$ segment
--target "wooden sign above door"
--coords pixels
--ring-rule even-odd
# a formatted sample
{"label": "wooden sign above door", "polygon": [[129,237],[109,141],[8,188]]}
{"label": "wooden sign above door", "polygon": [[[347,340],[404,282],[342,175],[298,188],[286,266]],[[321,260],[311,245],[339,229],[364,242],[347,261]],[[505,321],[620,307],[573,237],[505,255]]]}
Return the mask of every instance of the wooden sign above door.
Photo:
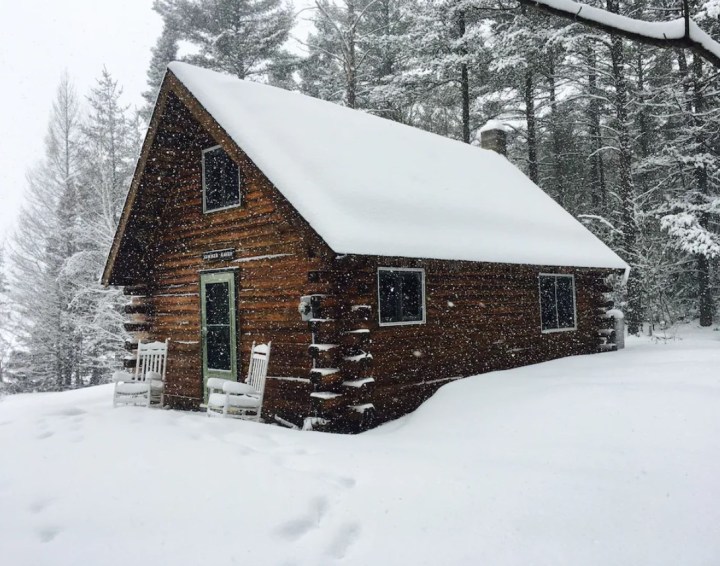
{"label": "wooden sign above door", "polygon": [[226,248],[228,249],[214,250],[210,250],[202,253],[202,257],[203,261],[209,262],[230,260],[234,259],[235,253],[235,248]]}

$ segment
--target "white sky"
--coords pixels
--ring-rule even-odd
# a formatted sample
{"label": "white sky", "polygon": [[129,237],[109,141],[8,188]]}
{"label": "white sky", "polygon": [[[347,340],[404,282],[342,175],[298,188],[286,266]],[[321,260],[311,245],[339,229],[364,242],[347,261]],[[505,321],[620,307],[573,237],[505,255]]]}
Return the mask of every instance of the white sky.
{"label": "white sky", "polygon": [[42,156],[45,132],[56,88],[63,71],[67,70],[80,96],[84,97],[105,66],[124,88],[124,103],[141,106],[140,94],[145,88],[146,72],[150,57],[150,51],[162,27],[161,19],[151,8],[153,0],[0,0],[0,242],[11,234],[22,200],[26,171]]}

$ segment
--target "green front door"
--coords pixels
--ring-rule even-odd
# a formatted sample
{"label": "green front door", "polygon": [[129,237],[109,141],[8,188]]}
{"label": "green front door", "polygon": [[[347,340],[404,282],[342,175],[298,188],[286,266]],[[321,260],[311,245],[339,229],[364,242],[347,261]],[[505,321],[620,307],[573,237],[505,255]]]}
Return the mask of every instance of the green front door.
{"label": "green front door", "polygon": [[212,273],[201,274],[201,334],[203,365],[203,389],[209,377],[216,377],[237,381],[237,358],[235,281],[234,272],[216,272]]}

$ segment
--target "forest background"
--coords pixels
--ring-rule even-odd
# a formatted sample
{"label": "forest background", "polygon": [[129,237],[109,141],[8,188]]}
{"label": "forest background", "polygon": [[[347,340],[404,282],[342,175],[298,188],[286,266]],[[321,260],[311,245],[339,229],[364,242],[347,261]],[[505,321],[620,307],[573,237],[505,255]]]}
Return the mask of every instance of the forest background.
{"label": "forest background", "polygon": [[[720,244],[720,106],[718,102],[718,69],[691,52],[639,44],[542,13],[509,0],[320,0],[299,7],[276,0],[155,0],[154,9],[164,21],[148,67],[144,107],[132,108],[121,104],[122,88],[106,69],[89,92],[80,97],[68,75],[58,84],[42,157],[27,175],[24,205],[15,232],[0,251],[0,387],[10,391],[61,389],[101,383],[117,365],[124,341],[121,290],[104,288],[98,282],[130,182],[148,118],[168,61],[180,60],[328,100],[468,143],[478,144],[479,129],[490,120],[500,121],[509,132],[509,157],[536,183],[624,258],[633,268],[627,286],[616,282],[616,302],[625,312],[630,333],[695,318],[708,327],[716,314]],[[663,21],[680,17],[681,4],[676,1],[591,1],[586,3],[640,20]],[[692,17],[713,37],[720,37],[720,0],[691,2]]]}

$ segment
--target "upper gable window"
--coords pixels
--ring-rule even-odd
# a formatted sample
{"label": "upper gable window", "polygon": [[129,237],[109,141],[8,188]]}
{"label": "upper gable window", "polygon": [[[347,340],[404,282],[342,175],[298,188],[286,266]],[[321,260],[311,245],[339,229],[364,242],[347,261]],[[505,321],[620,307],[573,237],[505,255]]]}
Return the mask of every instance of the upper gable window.
{"label": "upper gable window", "polygon": [[539,285],[541,320],[541,328],[543,332],[567,331],[576,329],[576,312],[575,283],[573,275],[539,274]]}
{"label": "upper gable window", "polygon": [[241,190],[242,180],[237,165],[220,146],[216,146],[203,150],[202,155],[203,208],[204,212],[216,211],[241,205]]}
{"label": "upper gable window", "polygon": [[424,270],[408,268],[378,268],[378,297],[380,325],[420,324],[425,322]]}

